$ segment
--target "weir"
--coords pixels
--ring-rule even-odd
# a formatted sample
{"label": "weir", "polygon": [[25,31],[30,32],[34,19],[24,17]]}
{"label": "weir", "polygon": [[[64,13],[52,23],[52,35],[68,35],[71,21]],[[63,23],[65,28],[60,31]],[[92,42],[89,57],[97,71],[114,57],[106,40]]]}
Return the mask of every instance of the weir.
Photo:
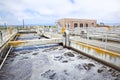
{"label": "weir", "polygon": [[14,47],[19,46],[24,46],[37,45],[49,44],[62,43],[62,39],[55,38],[57,39],[53,38],[55,39],[49,39],[35,40],[22,40],[14,41],[10,41],[9,44],[10,45]]}

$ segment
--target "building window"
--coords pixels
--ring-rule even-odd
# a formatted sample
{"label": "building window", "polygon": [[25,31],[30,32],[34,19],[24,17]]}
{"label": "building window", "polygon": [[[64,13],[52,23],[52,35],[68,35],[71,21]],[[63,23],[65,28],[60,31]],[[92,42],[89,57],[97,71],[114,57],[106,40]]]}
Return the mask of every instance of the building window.
{"label": "building window", "polygon": [[83,27],[83,24],[81,22],[80,27]]}
{"label": "building window", "polygon": [[92,23],[92,27],[94,27],[94,23]]}
{"label": "building window", "polygon": [[77,23],[74,23],[74,28],[79,26],[78,25]]}
{"label": "building window", "polygon": [[68,29],[70,25],[68,23]]}
{"label": "building window", "polygon": [[88,24],[86,24],[86,27],[88,27]]}

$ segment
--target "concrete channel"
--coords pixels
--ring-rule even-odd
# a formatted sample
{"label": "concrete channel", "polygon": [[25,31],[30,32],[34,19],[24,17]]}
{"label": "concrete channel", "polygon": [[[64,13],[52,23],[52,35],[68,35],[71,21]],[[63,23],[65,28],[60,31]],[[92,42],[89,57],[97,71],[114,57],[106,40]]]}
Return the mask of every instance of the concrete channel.
{"label": "concrete channel", "polygon": [[[9,54],[3,66],[0,71],[0,80],[120,80],[120,71],[117,69],[115,69],[103,64],[96,59],[94,60],[93,58],[83,55],[83,52],[79,51],[78,49],[79,47],[77,46],[72,48],[64,47],[61,44],[61,39],[46,39],[45,37],[41,37],[37,35],[35,34],[37,33],[26,34],[20,33],[23,35],[17,34],[17,36],[13,38],[15,41],[22,41],[22,43],[12,46],[8,45],[9,43],[6,45],[10,47],[9,48],[5,53]],[[71,43],[74,41],[71,41],[70,45],[72,46],[75,44]],[[52,40],[53,42],[53,43],[49,41],[49,40]],[[33,41],[38,41],[37,42],[37,44],[35,44],[36,42]],[[25,41],[27,41],[27,45],[26,43]],[[43,42],[45,43],[41,42],[41,41],[45,41]],[[47,43],[44,42],[48,41]],[[34,45],[32,44],[34,42]],[[77,49],[74,48],[78,47],[77,48]]]}

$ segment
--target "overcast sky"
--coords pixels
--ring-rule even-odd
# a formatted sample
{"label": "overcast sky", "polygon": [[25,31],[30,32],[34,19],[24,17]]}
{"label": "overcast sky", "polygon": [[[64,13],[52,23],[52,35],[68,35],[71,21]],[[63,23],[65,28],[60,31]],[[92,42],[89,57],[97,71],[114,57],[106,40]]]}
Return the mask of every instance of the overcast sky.
{"label": "overcast sky", "polygon": [[3,22],[5,22],[10,25],[13,25],[22,24],[22,20],[24,19],[25,20],[25,24],[55,24],[55,23],[58,19],[65,18],[70,18],[87,19],[96,19],[99,24],[99,22],[110,23],[120,23],[120,0],[0,0],[0,25],[5,23]]}

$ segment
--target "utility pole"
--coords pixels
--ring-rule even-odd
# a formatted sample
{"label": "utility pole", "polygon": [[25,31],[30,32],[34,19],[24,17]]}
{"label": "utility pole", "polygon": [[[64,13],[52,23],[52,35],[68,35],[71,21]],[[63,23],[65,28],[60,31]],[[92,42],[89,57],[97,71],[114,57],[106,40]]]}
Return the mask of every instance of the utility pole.
{"label": "utility pole", "polygon": [[24,27],[24,18],[23,20],[23,29]]}
{"label": "utility pole", "polygon": [[4,26],[6,29],[7,30],[6,22],[5,24],[4,22]]}
{"label": "utility pole", "polygon": [[8,27],[5,21],[4,26],[7,34],[8,30]]}

